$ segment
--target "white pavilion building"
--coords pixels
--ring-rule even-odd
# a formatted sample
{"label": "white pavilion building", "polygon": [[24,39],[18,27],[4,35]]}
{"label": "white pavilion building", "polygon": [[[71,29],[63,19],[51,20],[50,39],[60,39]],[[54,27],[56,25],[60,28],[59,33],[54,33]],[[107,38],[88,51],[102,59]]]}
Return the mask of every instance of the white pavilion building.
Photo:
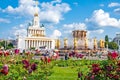
{"label": "white pavilion building", "polygon": [[18,42],[18,48],[21,49],[21,48],[28,49],[32,48],[32,47],[36,48],[45,47],[48,49],[54,49],[55,47],[55,40],[51,38],[47,37],[46,36],[45,32],[45,28],[42,24],[42,26],[40,26],[40,21],[38,12],[37,7],[36,5],[36,10],[35,11],[33,21],[31,25],[30,23],[27,29],[27,37],[25,38],[23,43],[25,44],[23,45],[21,45],[21,40],[19,37]]}

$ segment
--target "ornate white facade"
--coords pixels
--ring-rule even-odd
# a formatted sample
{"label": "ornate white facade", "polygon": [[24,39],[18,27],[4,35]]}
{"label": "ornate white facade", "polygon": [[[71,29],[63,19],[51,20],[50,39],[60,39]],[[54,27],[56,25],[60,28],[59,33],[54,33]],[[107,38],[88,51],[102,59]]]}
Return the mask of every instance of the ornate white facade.
{"label": "ornate white facade", "polygon": [[[24,44],[25,49],[29,49],[34,47],[35,48],[46,47],[48,49],[54,49],[55,47],[55,40],[50,38],[46,37],[45,33],[45,29],[43,25],[41,27],[40,25],[40,21],[38,13],[37,7],[36,5],[36,9],[34,15],[33,22],[30,24],[29,25],[27,29],[27,36],[24,40],[25,46]],[[19,49],[19,46],[18,47]]]}

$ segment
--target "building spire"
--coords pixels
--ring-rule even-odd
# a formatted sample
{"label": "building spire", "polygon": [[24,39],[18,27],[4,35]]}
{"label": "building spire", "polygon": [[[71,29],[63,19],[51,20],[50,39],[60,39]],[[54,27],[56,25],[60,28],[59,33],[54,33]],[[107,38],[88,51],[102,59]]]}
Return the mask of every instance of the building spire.
{"label": "building spire", "polygon": [[35,3],[35,12],[34,16],[38,16],[38,0],[36,0]]}
{"label": "building spire", "polygon": [[38,12],[38,0],[36,0],[35,3],[35,10],[34,17],[33,24],[35,27],[39,27],[40,25],[39,21],[40,23]]}

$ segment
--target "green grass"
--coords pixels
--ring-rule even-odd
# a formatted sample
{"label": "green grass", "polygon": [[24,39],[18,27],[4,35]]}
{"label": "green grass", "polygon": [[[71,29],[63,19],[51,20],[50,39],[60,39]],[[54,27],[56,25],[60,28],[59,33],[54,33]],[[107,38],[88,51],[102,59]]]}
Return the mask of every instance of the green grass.
{"label": "green grass", "polygon": [[55,66],[53,69],[54,73],[49,77],[49,80],[76,80],[77,78],[77,69],[76,68],[64,67],[59,67]]}
{"label": "green grass", "polygon": [[49,75],[49,80],[77,80],[78,74],[78,68],[80,68],[81,71],[85,73],[82,74],[86,74],[89,70],[87,66],[86,65],[79,67],[77,66],[73,67],[74,66],[65,67],[61,67],[55,66],[53,69],[54,73],[50,76]]}

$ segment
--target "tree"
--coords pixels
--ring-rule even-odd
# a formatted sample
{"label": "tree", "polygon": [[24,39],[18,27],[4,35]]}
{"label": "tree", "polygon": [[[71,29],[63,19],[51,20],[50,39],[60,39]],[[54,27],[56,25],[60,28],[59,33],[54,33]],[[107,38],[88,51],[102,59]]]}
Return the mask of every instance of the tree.
{"label": "tree", "polygon": [[7,45],[7,49],[10,49],[14,47],[12,43],[10,43]]}
{"label": "tree", "polygon": [[108,45],[109,48],[115,50],[115,49],[118,50],[119,49],[119,45],[118,47],[117,43],[113,42],[109,42]]}
{"label": "tree", "polygon": [[107,48],[108,43],[109,45],[109,39],[107,34],[105,37],[105,48]]}
{"label": "tree", "polygon": [[4,47],[5,49],[6,44],[5,46],[5,41],[1,41],[0,43],[0,47]]}

